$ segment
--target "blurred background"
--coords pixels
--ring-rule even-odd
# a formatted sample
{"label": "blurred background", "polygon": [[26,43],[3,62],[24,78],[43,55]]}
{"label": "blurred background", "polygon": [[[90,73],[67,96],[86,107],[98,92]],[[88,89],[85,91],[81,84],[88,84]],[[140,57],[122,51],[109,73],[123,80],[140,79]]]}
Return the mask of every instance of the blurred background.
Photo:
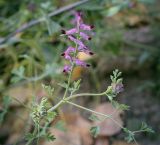
{"label": "blurred background", "polygon": [[[68,44],[67,40],[61,36],[61,29],[67,29],[72,28],[73,10],[82,10],[84,19],[87,24],[95,25],[92,41],[87,44],[93,51],[95,55],[91,57],[83,54],[79,54],[80,59],[90,62],[92,67],[88,69],[78,67],[74,69],[72,80],[76,80],[82,77],[82,83],[79,92],[103,92],[110,83],[110,75],[114,69],[118,69],[123,72],[124,84],[125,91],[117,97],[119,102],[130,106],[130,110],[122,113],[118,114],[123,122],[124,126],[135,131],[141,122],[145,122],[155,130],[155,134],[149,134],[143,133],[136,135],[137,142],[141,145],[160,145],[160,64],[160,0],[83,0],[79,1],[73,0],[18,0],[14,1],[8,0],[0,0],[0,145],[25,145],[24,135],[32,130],[33,126],[32,122],[29,116],[29,112],[26,107],[32,102],[33,95],[38,101],[41,97],[46,95],[41,86],[42,83],[51,85],[55,89],[54,94],[56,99],[49,98],[54,105],[65,89],[57,84],[65,82],[67,77],[62,72],[65,61],[60,55],[66,48]],[[54,132],[57,139],[55,142],[40,141],[39,144],[48,145],[134,145],[134,143],[129,144],[123,140],[126,135],[114,126],[109,129],[107,125],[103,128],[110,131],[95,139],[90,136],[88,127],[93,123],[87,119],[88,113],[78,110],[73,107],[65,106],[62,110],[62,115],[60,116],[64,121],[60,126],[62,131],[64,126],[70,131],[65,133],[51,127],[51,132]],[[87,97],[78,99],[77,103],[90,108],[100,107],[105,104],[106,106],[101,110],[110,112],[111,108],[108,104],[106,97]],[[57,125],[57,120],[52,123]]]}

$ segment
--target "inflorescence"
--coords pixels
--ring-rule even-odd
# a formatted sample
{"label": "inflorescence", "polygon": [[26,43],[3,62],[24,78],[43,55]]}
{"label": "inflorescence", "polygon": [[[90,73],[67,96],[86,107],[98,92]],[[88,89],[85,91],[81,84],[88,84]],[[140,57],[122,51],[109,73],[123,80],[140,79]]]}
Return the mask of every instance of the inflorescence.
{"label": "inflorescence", "polygon": [[82,17],[82,13],[80,12],[75,12],[75,19],[73,21],[75,25],[75,27],[69,30],[62,30],[62,34],[66,35],[69,40],[75,43],[76,46],[74,47],[70,46],[60,55],[62,56],[71,63],[66,65],[65,65],[63,69],[63,72],[67,73],[71,71],[73,66],[73,65],[78,66],[84,67],[88,67],[91,65],[79,59],[78,58],[77,56],[78,52],[83,52],[89,55],[93,55],[94,54],[84,43],[84,41],[88,41],[91,40],[91,35],[90,37],[87,33],[87,31],[90,32],[94,27],[95,26],[91,25],[84,24]]}

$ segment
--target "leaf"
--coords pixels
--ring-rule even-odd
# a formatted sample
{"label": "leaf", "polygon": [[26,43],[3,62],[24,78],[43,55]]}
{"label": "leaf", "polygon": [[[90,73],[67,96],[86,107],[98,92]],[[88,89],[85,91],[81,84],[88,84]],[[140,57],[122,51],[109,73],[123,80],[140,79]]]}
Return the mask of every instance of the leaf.
{"label": "leaf", "polygon": [[125,137],[125,140],[129,143],[133,141],[134,139],[133,135],[129,134],[127,134],[129,135]]}
{"label": "leaf", "polygon": [[12,73],[19,76],[23,76],[25,70],[24,66],[21,66],[17,69],[13,69]]}
{"label": "leaf", "polygon": [[55,136],[50,133],[46,133],[48,134],[44,137],[48,140],[46,141],[54,141],[56,139]]}
{"label": "leaf", "polygon": [[112,100],[112,105],[117,109],[125,110],[129,110],[129,106],[124,104],[120,104],[116,101]]}
{"label": "leaf", "polygon": [[0,113],[0,125],[2,123],[7,112],[10,104],[11,102],[11,98],[8,96],[4,96],[3,99],[3,109]]}
{"label": "leaf", "polygon": [[78,80],[73,82],[75,83],[72,85],[74,85],[74,89],[78,90],[80,86],[81,80],[81,79]]}
{"label": "leaf", "polygon": [[125,140],[129,143],[133,141],[134,139],[134,133],[130,131],[126,128],[123,129],[124,131],[127,135],[125,138]]}
{"label": "leaf", "polygon": [[55,117],[58,115],[56,114],[58,113],[54,112],[49,111],[48,113],[47,111],[47,120],[50,122],[55,119]]}
{"label": "leaf", "polygon": [[81,79],[78,80],[73,82],[73,88],[68,89],[72,92],[72,94],[78,90],[79,90],[80,86]]}
{"label": "leaf", "polygon": [[27,140],[31,140],[35,138],[35,135],[33,133],[29,133],[25,135],[25,139]]}
{"label": "leaf", "polygon": [[55,33],[59,31],[61,27],[58,23],[54,21],[49,18],[46,18],[46,22],[48,30],[50,36]]}
{"label": "leaf", "polygon": [[140,130],[144,130],[145,132],[154,133],[154,130],[152,128],[148,127],[148,125],[144,122],[143,121],[140,129]]}
{"label": "leaf", "polygon": [[3,99],[3,105],[5,109],[8,109],[9,105],[11,102],[11,98],[8,96],[4,96]]}
{"label": "leaf", "polygon": [[58,85],[66,89],[67,88],[67,84],[65,83],[58,83]]}
{"label": "leaf", "polygon": [[92,135],[92,136],[96,138],[100,132],[100,130],[99,126],[93,126],[95,127],[91,127],[90,131]]}
{"label": "leaf", "polygon": [[[58,85],[66,89],[67,87],[67,83],[58,83]],[[74,90],[74,88],[69,87],[68,91],[69,90],[71,92],[75,91]]]}
{"label": "leaf", "polygon": [[103,14],[109,16],[107,17],[111,17],[118,13],[121,9],[121,6],[119,5],[115,6],[114,6],[110,8],[109,9],[102,12]]}
{"label": "leaf", "polygon": [[49,85],[42,84],[43,89],[44,89],[49,96],[53,96],[54,88],[53,88]]}
{"label": "leaf", "polygon": [[12,74],[13,74],[15,75],[11,78],[11,82],[14,83],[15,83],[22,80],[23,78],[24,80],[24,74],[25,70],[24,66],[20,66],[19,68],[15,69],[12,70]]}
{"label": "leaf", "polygon": [[97,116],[92,114],[89,118],[91,121],[101,121]]}

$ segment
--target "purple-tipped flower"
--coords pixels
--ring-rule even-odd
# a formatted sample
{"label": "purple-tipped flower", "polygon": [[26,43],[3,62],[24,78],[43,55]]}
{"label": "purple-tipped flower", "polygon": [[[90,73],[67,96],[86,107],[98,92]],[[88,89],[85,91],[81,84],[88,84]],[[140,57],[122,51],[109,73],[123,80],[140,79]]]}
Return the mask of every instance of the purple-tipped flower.
{"label": "purple-tipped flower", "polygon": [[68,54],[76,51],[76,48],[72,47],[68,47],[66,51],[64,52],[67,53],[68,53]]}
{"label": "purple-tipped flower", "polygon": [[94,53],[87,48],[88,49],[84,49],[84,48],[79,46],[78,49],[79,52],[84,52],[86,54],[90,55],[94,55]]}
{"label": "purple-tipped flower", "polygon": [[[94,27],[93,25],[88,25],[83,23],[82,16],[81,12],[76,12],[75,15],[75,19],[73,21],[76,26],[75,27],[68,30],[62,30],[62,34],[67,35],[68,39],[76,44],[77,48],[71,47],[71,46],[66,49],[61,55],[62,56],[67,60],[68,60],[73,64],[84,67],[89,67],[90,65],[83,61],[78,59],[77,57],[77,53],[79,52],[83,52],[89,55],[93,55],[94,53],[84,44],[84,40],[86,41],[91,40],[91,37],[87,34],[92,32],[91,31]],[[71,65],[65,65],[63,71],[63,72],[67,72],[71,71],[72,67]],[[87,33],[84,31],[86,31],[90,31]]]}
{"label": "purple-tipped flower", "polygon": [[77,66],[88,67],[91,65],[89,64],[87,64],[87,63],[83,61],[78,59],[74,59],[74,61]]}
{"label": "purple-tipped flower", "polygon": [[64,74],[65,73],[69,73],[67,72],[71,71],[71,66],[69,65],[65,65],[63,69]]}
{"label": "purple-tipped flower", "polygon": [[69,35],[68,38],[72,41],[77,44],[81,47],[87,49],[87,45],[86,47],[82,41],[77,39],[72,36]]}
{"label": "purple-tipped flower", "polygon": [[90,31],[95,27],[92,25],[80,24],[80,29]]}
{"label": "purple-tipped flower", "polygon": [[84,32],[80,32],[80,36],[85,40],[91,40],[91,37],[85,33]]}
{"label": "purple-tipped flower", "polygon": [[66,30],[62,30],[62,34],[70,35],[74,34],[78,32],[77,28],[72,28],[72,29],[65,31]]}
{"label": "purple-tipped flower", "polygon": [[72,47],[68,47],[66,51],[60,55],[62,56],[67,60],[73,61],[72,60],[71,53],[75,52],[76,50],[76,48]]}

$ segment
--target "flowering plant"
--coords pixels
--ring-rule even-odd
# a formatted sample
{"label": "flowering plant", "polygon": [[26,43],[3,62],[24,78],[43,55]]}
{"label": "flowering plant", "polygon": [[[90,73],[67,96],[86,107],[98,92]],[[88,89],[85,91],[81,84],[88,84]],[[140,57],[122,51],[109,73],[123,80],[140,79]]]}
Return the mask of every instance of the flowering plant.
{"label": "flowering plant", "polygon": [[[72,73],[75,66],[80,66],[86,68],[90,66],[91,65],[86,62],[78,59],[77,55],[79,52],[83,52],[89,55],[93,55],[94,53],[85,45],[85,41],[90,41],[91,39],[90,33],[94,27],[93,25],[88,25],[84,23],[82,17],[82,13],[80,12],[74,12],[75,18],[73,22],[75,25],[75,27],[69,30],[62,30],[62,35],[65,35],[72,43],[73,41],[74,46],[70,46],[61,54],[67,62],[62,71],[68,75],[68,83],[64,86],[65,88],[64,94],[63,96],[57,104],[53,106],[48,102],[47,98],[42,98],[41,102],[38,104],[32,106],[32,109],[31,116],[35,124],[35,129],[32,133],[27,136],[28,142],[27,144],[31,144],[32,141],[36,140],[41,137],[43,137],[49,140],[53,140],[55,139],[54,135],[51,135],[48,131],[46,126],[47,126],[54,120],[58,113],[57,109],[61,106],[61,105],[66,104],[72,105],[78,108],[89,112],[96,115],[104,117],[104,119],[109,118],[124,131],[127,135],[126,139],[130,142],[130,141],[134,141],[137,145],[138,144],[135,139],[135,133],[144,132],[153,132],[153,130],[149,128],[146,124],[143,123],[140,129],[141,130],[131,131],[124,127],[115,120],[112,117],[112,115],[100,113],[86,107],[77,104],[72,101],[74,99],[85,96],[106,96],[108,99],[113,105],[113,106],[118,107],[118,109],[124,110],[128,110],[128,106],[124,104],[119,104],[115,99],[119,93],[120,93],[124,90],[123,85],[123,80],[121,77],[122,73],[118,70],[113,71],[113,75],[110,76],[112,82],[110,86],[108,86],[104,92],[98,93],[82,93],[78,94],[74,93],[80,88],[80,80],[72,82],[71,77],[72,79]],[[50,96],[52,96],[54,91],[54,89],[50,86],[43,85],[43,87]],[[99,128],[94,126],[90,130],[90,131],[95,138],[99,132]]]}

